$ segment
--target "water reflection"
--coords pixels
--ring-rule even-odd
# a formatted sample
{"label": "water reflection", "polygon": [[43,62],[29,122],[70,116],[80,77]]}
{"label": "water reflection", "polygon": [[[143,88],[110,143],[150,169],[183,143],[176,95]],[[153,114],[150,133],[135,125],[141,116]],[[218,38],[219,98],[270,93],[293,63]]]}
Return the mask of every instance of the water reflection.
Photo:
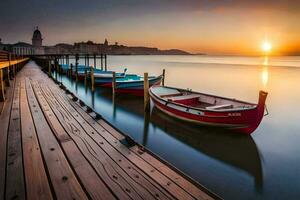
{"label": "water reflection", "polygon": [[143,140],[142,145],[147,146],[148,134],[149,130],[150,118],[150,114],[152,113],[148,112],[144,112],[144,123],[143,136]]}
{"label": "water reflection", "polygon": [[266,56],[265,55],[263,65],[266,66],[270,65],[269,64],[269,58],[270,57]]}
{"label": "water reflection", "polygon": [[187,144],[200,152],[205,154],[222,162],[245,171],[254,178],[255,187],[258,191],[262,191],[263,179],[263,174],[261,161],[259,151],[254,141],[251,136],[238,135],[227,130],[207,127],[196,126],[180,121],[180,127],[178,121],[168,116],[156,108],[154,108],[152,113],[151,120],[152,124],[158,127],[171,136]]}
{"label": "water reflection", "polygon": [[268,67],[269,63],[269,59],[266,55],[264,58],[263,67],[261,75],[261,78],[264,91],[267,87],[267,85],[269,77],[269,71]]}
{"label": "water reflection", "polygon": [[160,111],[155,106],[150,113],[145,113],[143,109],[143,99],[130,96],[119,95],[113,101],[111,93],[107,92],[108,93],[102,93],[102,97],[104,97],[108,100],[114,102],[114,110],[123,111],[133,113],[141,118],[144,118],[144,122],[142,144],[146,147],[149,134],[149,128],[150,124],[154,129],[158,128],[175,139],[178,140],[195,149],[201,153],[218,160],[227,165],[244,171],[254,178],[254,186],[257,192],[262,191],[263,177],[262,165],[259,151],[254,141],[251,136],[246,136],[233,133],[227,130],[208,127],[195,126],[175,119],[168,116]]}

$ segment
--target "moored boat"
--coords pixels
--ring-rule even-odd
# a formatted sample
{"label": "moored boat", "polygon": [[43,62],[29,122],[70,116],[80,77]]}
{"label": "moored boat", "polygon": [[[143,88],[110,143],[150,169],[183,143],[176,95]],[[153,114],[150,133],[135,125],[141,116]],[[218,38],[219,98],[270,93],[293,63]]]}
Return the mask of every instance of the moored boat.
{"label": "moored boat", "polygon": [[[77,75],[79,80],[84,80],[84,79],[86,75],[89,80],[91,71],[92,66],[78,65],[77,68]],[[93,68],[94,75],[95,79],[102,78],[110,78],[112,81],[113,71],[106,71],[101,69]],[[64,65],[60,65],[63,73],[66,73],[68,70],[72,70],[72,76],[75,77],[76,75],[76,66],[73,65],[72,68],[70,65],[62,64]],[[127,67],[126,69],[125,67],[124,72],[118,73],[116,73],[116,77],[123,77],[126,75]]]}
{"label": "moored boat", "polygon": [[[144,94],[144,78],[145,77],[134,74],[127,74],[123,77],[116,77],[116,84],[115,82],[116,88],[116,92],[119,93],[128,93],[139,96],[143,96]],[[162,81],[163,75],[158,75],[160,76],[150,76],[148,77],[149,83],[149,87],[154,86],[160,85],[161,81]],[[108,78],[98,78],[100,79],[95,79],[95,84],[105,87],[112,87],[112,80]]]}
{"label": "moored boat", "polygon": [[149,89],[150,96],[156,107],[167,114],[179,119],[199,124],[224,127],[236,130],[241,133],[250,134],[258,127],[264,115],[266,98],[268,93],[263,91],[259,91],[259,99],[257,104],[250,103],[238,100],[190,91],[176,88],[159,86],[154,86]]}

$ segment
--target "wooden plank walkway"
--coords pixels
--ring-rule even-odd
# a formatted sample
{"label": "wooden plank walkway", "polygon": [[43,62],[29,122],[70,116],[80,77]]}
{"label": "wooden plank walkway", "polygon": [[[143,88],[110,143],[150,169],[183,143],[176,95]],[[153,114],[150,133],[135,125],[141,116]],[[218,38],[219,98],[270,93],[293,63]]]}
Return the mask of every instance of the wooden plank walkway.
{"label": "wooden plank walkway", "polygon": [[68,95],[45,74],[40,69],[35,63],[29,62],[18,74],[7,91],[7,99],[1,106],[0,125],[0,199],[213,199],[218,198],[206,190],[140,146],[135,145],[128,147],[121,142],[125,137],[105,121],[97,118],[95,113],[90,111],[86,106],[81,106],[79,102],[73,100],[71,95]]}

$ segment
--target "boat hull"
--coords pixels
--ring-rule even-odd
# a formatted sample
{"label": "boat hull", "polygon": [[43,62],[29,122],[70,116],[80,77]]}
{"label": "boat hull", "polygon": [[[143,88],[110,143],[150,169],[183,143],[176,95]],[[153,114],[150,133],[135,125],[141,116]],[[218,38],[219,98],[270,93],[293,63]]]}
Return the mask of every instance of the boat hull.
{"label": "boat hull", "polygon": [[252,109],[231,111],[224,111],[220,112],[194,109],[190,108],[183,107],[173,104],[170,102],[164,101],[155,95],[150,91],[150,96],[154,104],[158,109],[167,114],[175,118],[189,122],[195,124],[222,127],[232,129],[238,132],[246,134],[251,134],[259,125],[263,117],[264,113],[265,105],[264,103],[266,96],[262,98],[260,94],[260,101],[262,102]]}
{"label": "boat hull", "polygon": [[[116,91],[117,93],[132,94],[138,96],[143,96],[144,94],[144,81],[142,80],[138,80],[140,81],[127,81],[129,82],[124,81],[116,82]],[[162,76],[160,76],[153,78],[149,79],[149,87],[154,86],[160,85],[162,80]],[[107,87],[111,88],[112,86],[112,81],[100,84],[103,87]]]}

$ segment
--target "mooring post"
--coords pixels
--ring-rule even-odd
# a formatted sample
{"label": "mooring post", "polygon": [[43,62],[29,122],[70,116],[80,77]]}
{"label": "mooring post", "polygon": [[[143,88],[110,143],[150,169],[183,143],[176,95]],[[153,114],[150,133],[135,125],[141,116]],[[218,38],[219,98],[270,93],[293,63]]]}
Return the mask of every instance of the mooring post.
{"label": "mooring post", "polygon": [[115,72],[112,72],[112,87],[113,99],[115,97],[116,89],[116,76]]}
{"label": "mooring post", "polygon": [[75,72],[76,77],[76,81],[78,81],[78,63],[79,57],[77,53],[75,59],[76,60],[75,67],[76,67]]}
{"label": "mooring post", "polygon": [[148,73],[144,73],[144,109],[147,113],[150,109],[150,104],[149,89],[149,84]]}
{"label": "mooring post", "polygon": [[165,69],[163,69],[163,73],[162,76],[163,74],[162,81],[162,86],[166,85],[165,84]]}
{"label": "mooring post", "polygon": [[97,68],[96,65],[96,54],[93,55],[94,59],[94,68],[96,69]]}
{"label": "mooring post", "polygon": [[70,68],[70,72],[68,73],[70,73],[70,77],[73,78],[73,64],[71,62]]}
{"label": "mooring post", "polygon": [[0,69],[0,100],[1,102],[5,100],[5,91],[3,79],[3,69]]}
{"label": "mooring post", "polygon": [[13,73],[13,77],[15,77],[16,73],[16,65],[11,66],[13,67],[12,71]]}
{"label": "mooring post", "polygon": [[103,72],[103,56],[102,52],[100,56],[101,62],[101,69]]}
{"label": "mooring post", "polygon": [[90,57],[88,53],[87,55],[87,65],[89,68],[89,57]]}
{"label": "mooring post", "polygon": [[63,61],[63,57],[60,57],[60,62],[59,66],[60,76],[61,78],[62,72],[62,67]]}
{"label": "mooring post", "polygon": [[[14,78],[16,74],[16,65],[15,63],[12,67],[12,71],[13,77]],[[16,56],[17,55],[14,55],[14,59],[17,59]]]}
{"label": "mooring post", "polygon": [[67,55],[67,59],[68,71],[68,76],[70,76],[70,66],[69,55]]}
{"label": "mooring post", "polygon": [[85,68],[84,80],[85,88],[87,85],[87,69]]}
{"label": "mooring post", "polygon": [[7,80],[5,82],[7,86],[10,86],[10,82],[9,84],[10,78],[10,74],[11,60],[11,54],[10,53],[8,54],[9,66],[8,66],[6,71],[7,73]]}
{"label": "mooring post", "polygon": [[57,79],[57,68],[56,63],[57,61],[55,57],[54,60],[54,65],[55,77],[56,81]]}
{"label": "mooring post", "polygon": [[60,76],[61,71],[60,73],[60,58],[58,56],[57,61],[57,71]]}
{"label": "mooring post", "polygon": [[95,68],[91,67],[91,73],[90,71],[91,77],[91,89],[93,93],[95,89],[94,84],[94,69]]}
{"label": "mooring post", "polygon": [[107,71],[107,55],[105,53],[104,57],[105,55],[104,59],[105,63],[105,71]]}
{"label": "mooring post", "polygon": [[51,61],[52,60],[48,59],[48,76],[51,77]]}

